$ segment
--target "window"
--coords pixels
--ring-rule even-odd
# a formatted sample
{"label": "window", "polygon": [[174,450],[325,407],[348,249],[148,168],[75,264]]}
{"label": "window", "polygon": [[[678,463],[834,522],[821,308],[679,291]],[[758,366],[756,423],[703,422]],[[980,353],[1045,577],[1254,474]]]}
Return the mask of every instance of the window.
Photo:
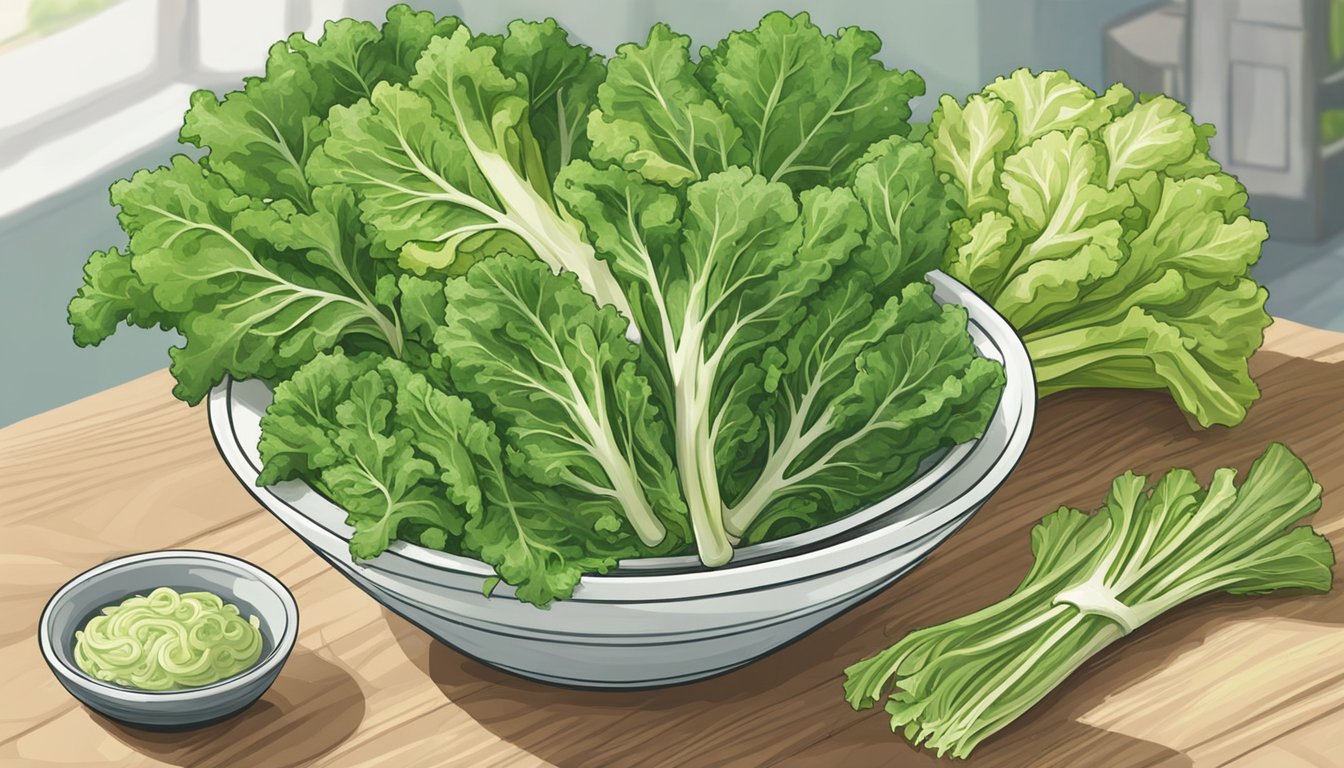
{"label": "window", "polygon": [[[0,52],[0,81],[7,85],[6,109],[0,112],[0,137],[6,138],[18,128],[62,110],[69,110],[113,86],[148,74],[155,63],[157,29],[159,22],[157,3],[152,0],[128,0],[108,5],[54,31],[42,32],[58,22],[50,21],[47,26],[26,26]],[[18,2],[15,7],[28,6],[30,11],[43,6],[40,0]]]}
{"label": "window", "polygon": [[1239,165],[1257,166],[1277,170],[1288,170],[1289,125],[1288,72],[1279,67],[1233,62],[1231,70],[1231,91],[1230,132],[1233,162]]}
{"label": "window", "polygon": [[1344,0],[1330,0],[1328,23],[1329,37],[1329,47],[1332,61],[1336,63],[1344,63]]}
{"label": "window", "polygon": [[66,189],[158,142],[170,141],[180,127],[190,92],[198,88],[228,90],[238,87],[241,77],[261,72],[269,46],[295,29],[320,34],[322,20],[346,15],[348,2],[339,0],[0,0],[0,81],[6,85],[6,107],[0,111],[0,219]]}
{"label": "window", "polygon": [[119,0],[9,0],[0,7],[0,51],[12,49],[41,38],[104,10]]}

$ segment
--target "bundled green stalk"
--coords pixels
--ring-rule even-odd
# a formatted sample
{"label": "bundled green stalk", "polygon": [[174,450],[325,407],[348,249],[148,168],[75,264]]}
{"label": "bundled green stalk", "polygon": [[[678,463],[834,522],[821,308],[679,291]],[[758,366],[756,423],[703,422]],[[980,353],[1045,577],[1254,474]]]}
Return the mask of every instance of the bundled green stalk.
{"label": "bundled green stalk", "polygon": [[1097,652],[1179,604],[1209,593],[1259,594],[1287,587],[1324,592],[1330,589],[1334,554],[1327,540],[1306,526],[1292,527],[1319,507],[1320,488],[1300,458],[1276,442],[1255,462],[1240,489],[1233,484],[1235,469],[1218,469],[1208,489],[1202,489],[1188,470],[1171,469],[1146,493],[1147,477],[1128,473],[1116,479],[1104,505],[1095,515],[1064,507],[1043,519],[1032,531],[1033,566],[1019,587],[1005,600],[967,616],[909,634],[891,648],[846,669],[846,698],[855,709],[874,706],[889,685],[896,687],[886,705],[893,731],[900,729],[911,743],[964,758],[981,742],[1029,709]]}

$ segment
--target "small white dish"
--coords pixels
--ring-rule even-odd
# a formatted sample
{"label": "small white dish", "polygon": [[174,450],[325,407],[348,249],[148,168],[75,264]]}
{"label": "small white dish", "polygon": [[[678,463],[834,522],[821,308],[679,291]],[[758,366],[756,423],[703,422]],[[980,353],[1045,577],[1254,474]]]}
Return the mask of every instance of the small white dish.
{"label": "small white dish", "polygon": [[[290,591],[272,575],[245,561],[217,553],[189,550],[169,550],[132,555],[109,561],[80,574],[60,588],[44,607],[39,624],[39,643],[45,660],[66,690],[89,707],[114,720],[151,730],[185,730],[223,720],[252,704],[271,686],[296,643],[299,610]],[[90,677],[74,662],[75,633],[104,608],[164,586],[180,591],[207,591],[238,607],[244,617],[257,616],[264,643],[260,660],[243,672],[210,685],[171,691],[144,691],[116,685]]]}

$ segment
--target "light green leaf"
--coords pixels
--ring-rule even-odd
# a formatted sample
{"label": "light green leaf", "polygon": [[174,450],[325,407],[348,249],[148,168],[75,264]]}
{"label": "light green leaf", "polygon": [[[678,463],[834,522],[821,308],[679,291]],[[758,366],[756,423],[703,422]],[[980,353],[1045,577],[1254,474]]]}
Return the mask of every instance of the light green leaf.
{"label": "light green leaf", "polygon": [[[1044,329],[1076,326],[1086,318],[1090,321],[1098,319],[1088,310],[1104,307],[1111,310],[1120,309],[1115,304],[1089,303],[1092,293],[1107,287],[1121,268],[1127,255],[1112,227],[1101,227],[1072,252],[1057,258],[1033,262],[1020,272],[1010,272],[1007,280],[993,294],[995,308],[1018,329],[1024,337],[1030,338]],[[1130,298],[1138,302],[1144,296],[1135,292]]]}
{"label": "light green leaf", "polygon": [[360,334],[372,337],[395,354],[402,343],[392,310],[376,299],[372,280],[378,265],[357,233],[359,225],[348,190],[334,189],[316,194],[314,214],[287,214],[279,204],[266,205],[235,194],[219,176],[206,174],[200,166],[179,155],[170,167],[139,174],[112,187],[112,199],[121,206],[122,225],[131,233],[132,269],[152,288],[154,300],[187,342],[170,352],[178,397],[194,403],[224,376],[275,378],[288,373],[344,337]]}
{"label": "light green leaf", "polygon": [[591,114],[587,127],[594,159],[604,164],[615,164],[653,181],[678,186],[745,161],[748,153],[739,143],[741,131],[697,79],[689,54],[689,37],[676,34],[663,24],[655,24],[644,47],[631,43],[617,47],[617,55],[609,62],[607,79],[598,89],[598,109]]}
{"label": "light green leaf", "polygon": [[1020,222],[1024,234],[1037,236],[1024,250],[1024,258],[1028,261],[1049,257],[1051,253],[1072,252],[1080,242],[1094,234],[1093,224],[1118,239],[1121,227],[1114,220],[1133,200],[1125,190],[1110,191],[1096,183],[1095,177],[1100,165],[1096,149],[1082,129],[1076,129],[1068,133],[1053,132],[1042,137],[1004,161],[1001,179],[1011,214]]}
{"label": "light green leaf", "polygon": [[897,136],[873,145],[858,162],[852,176],[852,188],[867,214],[867,233],[865,247],[855,255],[855,262],[871,276],[880,295],[892,295],[910,282],[921,280],[927,272],[938,267],[947,243],[952,212],[946,201],[944,187],[936,178],[930,149]]}
{"label": "light green leaf", "polygon": [[1158,171],[1183,161],[1190,156],[1195,146],[1195,125],[1182,104],[1166,97],[1159,97],[1139,104],[1132,110],[1106,125],[1100,132],[1109,160],[1106,179],[1107,189],[1151,171]]}
{"label": "light green leaf", "polygon": [[1094,132],[1110,121],[1114,115],[1122,113],[1133,104],[1134,94],[1126,88],[1117,84],[1100,96],[1062,70],[1044,71],[1037,75],[1022,67],[1006,78],[1000,77],[983,89],[985,95],[1002,100],[1016,118],[1017,130],[1014,148],[1021,148],[1052,131],[1070,132],[1077,127],[1089,133]]}
{"label": "light green leaf", "polygon": [[1165,387],[1179,404],[1203,426],[1234,425],[1244,419],[1248,407],[1260,393],[1246,370],[1244,344],[1257,338],[1269,321],[1263,312],[1264,290],[1247,279],[1231,289],[1215,288],[1202,299],[1222,319],[1242,323],[1242,329],[1234,332],[1232,344],[1191,343],[1192,339],[1216,338],[1213,322],[1191,323],[1190,318],[1135,306],[1120,320],[1104,325],[1092,325],[1051,333],[1038,333],[1027,341],[1027,349],[1038,372],[1038,389],[1043,396],[1066,389],[1098,387],[1152,389]]}
{"label": "light green leaf", "polygon": [[792,17],[778,11],[765,16],[755,29],[732,33],[715,48],[702,50],[699,76],[742,132],[742,141],[749,153],[751,169],[772,181],[783,181],[798,191],[822,184],[835,183],[870,144],[886,137],[908,133],[909,100],[924,93],[923,80],[913,73],[887,69],[875,58],[882,45],[876,34],[853,27],[843,28],[834,36],[823,35],[804,12]]}
{"label": "light green leaf", "polygon": [[[1064,73],[1017,71],[968,99],[965,110],[946,96],[933,116],[926,142],[934,151],[934,165],[948,177],[965,215],[952,223],[944,269],[990,300],[1029,343],[1040,394],[1081,387],[1167,389],[1201,425],[1238,423],[1257,394],[1247,372],[1247,359],[1260,346],[1267,317],[1263,313],[1263,292],[1244,284],[1267,235],[1264,225],[1249,218],[1246,191],[1208,156],[1212,127],[1195,124],[1180,104],[1165,96],[1146,96],[1135,105],[1132,92],[1118,84],[1099,96]],[[1212,313],[1241,324],[1219,331],[1205,321]]]}
{"label": "light green leaf", "polygon": [[171,322],[171,316],[163,313],[153,298],[150,286],[146,285],[132,267],[130,254],[111,248],[106,251],[97,251],[91,254],[84,268],[84,282],[68,306],[68,320],[74,330],[74,339],[79,346],[97,345],[113,334],[122,321],[144,328]]}
{"label": "light green leaf", "polygon": [[988,211],[975,220],[973,226],[966,218],[958,221],[953,233],[943,268],[951,275],[967,285],[980,287],[991,286],[1009,270],[1021,247],[1020,237],[1016,231],[1016,223],[1010,216],[994,211]]}
{"label": "light green leaf", "polygon": [[1266,225],[1243,214],[1239,200],[1244,199],[1245,191],[1236,179],[1224,173],[1200,177],[1162,180],[1160,197],[1147,219],[1147,226],[1131,239],[1132,263],[1130,280],[1163,268],[1177,268],[1188,276],[1192,287],[1230,282],[1233,278],[1248,274],[1250,267],[1258,261],[1262,246],[1268,237]]}
{"label": "light green leaf", "polygon": [[1093,182],[1098,168],[1097,151],[1081,128],[1068,133],[1050,132],[1004,161],[1002,178],[1010,215],[1018,222],[1013,235],[1024,240],[1023,246],[1008,268],[993,278],[988,294],[1005,313],[1021,312],[1014,321],[1020,331],[1029,332],[1054,310],[1067,307],[1095,280],[1113,275],[1126,255],[1122,245],[1123,227],[1116,219],[1133,201],[1126,189],[1107,190]]}
{"label": "light green leaf", "polygon": [[1015,120],[1002,101],[972,94],[963,108],[951,96],[943,95],[923,141],[934,149],[934,164],[937,171],[949,175],[954,182],[957,199],[967,216],[975,216],[987,210],[1002,210],[1004,204],[997,186],[997,176],[1004,156],[1013,145],[1017,137]]}
{"label": "light green leaf", "polygon": [[466,276],[448,282],[446,324],[436,337],[457,389],[489,411],[504,430],[513,453],[511,468],[543,485],[568,489],[611,503],[611,517],[624,517],[646,546],[658,547],[682,515],[668,449],[663,411],[651,398],[648,383],[635,371],[640,349],[624,337],[626,322],[612,308],[599,309],[571,275],[552,275],[542,263],[519,257],[499,256],[479,262]]}

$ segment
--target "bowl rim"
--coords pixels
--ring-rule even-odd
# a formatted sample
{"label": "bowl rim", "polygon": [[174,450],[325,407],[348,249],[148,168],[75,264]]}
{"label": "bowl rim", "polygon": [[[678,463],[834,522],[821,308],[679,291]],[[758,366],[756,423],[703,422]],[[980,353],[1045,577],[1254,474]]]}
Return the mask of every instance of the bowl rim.
{"label": "bowl rim", "polygon": [[[291,591],[275,576],[259,566],[237,557],[207,550],[171,549],[142,552],[111,559],[84,571],[64,582],[46,602],[39,619],[39,644],[44,660],[62,680],[122,701],[147,704],[202,699],[249,687],[267,676],[286,661],[296,644],[299,618],[297,603]],[[207,685],[164,691],[150,691],[120,686],[96,679],[70,663],[56,649],[51,624],[56,607],[69,600],[69,593],[79,585],[117,571],[133,569],[146,563],[171,559],[184,559],[237,571],[263,585],[280,600],[286,623],[281,634],[275,638],[272,649],[243,671]]]}
{"label": "bowl rim", "polygon": [[[625,602],[631,592],[657,587],[702,596],[748,591],[752,587],[728,586],[720,580],[735,578],[749,582],[765,580],[775,584],[807,579],[880,556],[879,551],[826,567],[824,563],[838,552],[867,551],[891,534],[892,525],[909,522],[920,536],[957,522],[969,510],[973,511],[1003,483],[1022,456],[1035,425],[1037,388],[1029,356],[1019,335],[1002,315],[970,288],[937,269],[926,275],[937,291],[954,294],[948,301],[966,307],[969,322],[976,324],[1001,355],[1007,383],[999,402],[1000,409],[1013,392],[1019,409],[1003,447],[991,465],[965,487],[957,497],[940,508],[911,519],[895,518],[869,530],[850,531],[812,546],[778,553],[771,557],[713,569],[695,568],[667,571],[629,571],[584,575],[573,596],[561,602]],[[227,377],[209,393],[208,410],[212,436],[227,465],[252,496],[311,547],[321,552],[276,506],[284,507],[312,527],[348,542],[348,536],[328,527],[270,488],[256,486],[236,465],[240,462],[255,470],[236,430],[231,411],[231,379]],[[355,568],[388,571],[378,564],[382,557],[441,572],[486,579],[497,575],[492,565],[470,557],[432,550],[397,540],[379,558],[364,562],[346,561]],[[774,570],[802,565],[801,572],[793,572],[785,579],[764,579]],[[338,506],[301,481],[292,480],[338,510]],[[594,588],[617,587],[612,595],[592,593]],[[517,599],[501,589],[492,593],[492,598]],[[643,601],[660,601],[677,598],[662,594]],[[724,586],[707,587],[716,580]],[[978,439],[968,444],[979,447]]]}

